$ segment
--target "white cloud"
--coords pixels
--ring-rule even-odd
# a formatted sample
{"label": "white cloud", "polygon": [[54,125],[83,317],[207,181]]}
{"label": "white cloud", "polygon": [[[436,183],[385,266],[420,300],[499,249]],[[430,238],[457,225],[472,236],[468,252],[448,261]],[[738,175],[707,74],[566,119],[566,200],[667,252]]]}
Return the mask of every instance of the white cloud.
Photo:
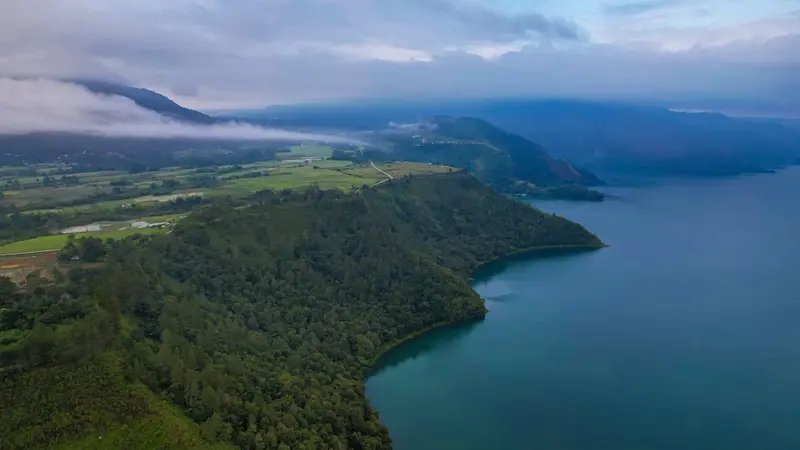
{"label": "white cloud", "polygon": [[57,132],[83,134],[111,137],[215,139],[232,140],[315,140],[333,142],[354,142],[344,137],[320,134],[299,133],[235,123],[204,125],[189,124],[166,118],[152,111],[140,107],[128,98],[93,93],[81,86],[71,83],[40,79],[18,79],[0,78],[0,134],[25,134],[39,132]]}
{"label": "white cloud", "polygon": [[[732,99],[745,103],[757,97],[766,107],[782,108],[797,91],[799,14],[785,14],[721,24],[714,22],[722,7],[735,8],[738,3],[720,0],[686,1],[652,1],[637,14],[595,18],[591,26],[529,12],[513,14],[496,11],[489,0],[191,0],[5,0],[0,3],[0,76],[95,77],[118,80],[164,92],[187,106],[205,109],[226,109],[303,101],[367,97],[533,95],[627,99],[654,98],[670,101],[677,93]],[[710,17],[689,16],[704,6],[709,6]]]}

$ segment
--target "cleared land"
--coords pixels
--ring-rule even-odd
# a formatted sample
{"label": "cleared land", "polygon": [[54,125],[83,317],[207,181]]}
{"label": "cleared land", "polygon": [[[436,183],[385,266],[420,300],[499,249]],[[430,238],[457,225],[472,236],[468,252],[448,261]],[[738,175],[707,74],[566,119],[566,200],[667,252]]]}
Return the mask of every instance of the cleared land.
{"label": "cleared land", "polygon": [[40,253],[29,255],[10,256],[6,257],[0,256],[0,276],[10,277],[12,281],[19,282],[23,281],[29,273],[39,270],[44,270],[52,268],[56,264],[57,256],[57,252],[50,252],[46,253]]}

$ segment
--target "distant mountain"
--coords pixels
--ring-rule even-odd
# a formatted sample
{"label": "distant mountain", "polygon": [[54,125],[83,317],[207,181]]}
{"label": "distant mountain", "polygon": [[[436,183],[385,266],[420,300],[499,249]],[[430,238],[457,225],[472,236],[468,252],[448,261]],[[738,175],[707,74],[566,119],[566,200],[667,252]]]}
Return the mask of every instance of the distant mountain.
{"label": "distant mountain", "polygon": [[529,194],[538,196],[595,200],[602,200],[603,195],[584,187],[600,184],[600,180],[595,175],[564,160],[551,157],[543,147],[519,136],[502,130],[482,119],[463,117],[438,116],[431,119],[411,124],[395,125],[388,131],[379,134],[379,140],[387,146],[388,153],[375,152],[367,153],[366,158],[384,158],[443,164],[466,169],[488,184],[503,192],[511,194]]}
{"label": "distant mountain", "polygon": [[171,118],[194,123],[205,124],[215,123],[217,119],[197,111],[186,108],[181,106],[162,94],[146,89],[100,81],[86,80],[69,80],[69,81],[83,86],[95,93],[110,95],[116,95],[128,98],[132,100],[141,107],[154,111]]}
{"label": "distant mountain", "polygon": [[[71,133],[38,132],[26,134],[0,135],[0,165],[18,165],[59,162],[74,165],[86,170],[123,170],[140,171],[174,165],[199,166],[214,164],[238,164],[274,158],[276,153],[287,146],[288,142],[272,141],[268,142],[215,139],[163,138],[155,137],[113,137]],[[132,100],[141,107],[178,121],[202,125],[223,122],[203,113],[182,107],[167,97],[151,90],[100,81],[80,80],[67,80],[80,85],[97,94],[122,96]]]}
{"label": "distant mountain", "polygon": [[410,122],[438,114],[481,117],[500,127],[543,145],[552,155],[563,158],[602,175],[689,175],[693,176],[726,175],[769,170],[800,163],[800,130],[790,127],[797,122],[758,121],[731,117],[722,114],[676,112],[662,107],[573,101],[514,100],[497,99],[493,100],[453,100],[344,102],[333,104],[284,106],[249,112],[247,116],[250,121],[287,127],[322,127],[359,130],[384,127],[391,121]]}
{"label": "distant mountain", "polygon": [[23,135],[0,135],[0,165],[17,166],[44,163],[61,163],[75,166],[75,170],[85,171],[104,170],[118,170],[135,171],[152,170],[172,166],[197,167],[219,164],[241,164],[273,159],[279,151],[289,144],[284,142],[248,142],[212,140],[108,137],[61,133],[35,133]]}
{"label": "distant mountain", "polygon": [[565,102],[509,102],[484,110],[484,115],[499,125],[542,143],[553,153],[602,173],[625,173],[651,175],[727,175],[775,169],[800,162],[800,132],[775,123],[759,122],[737,119],[719,113],[686,113],[651,107]]}

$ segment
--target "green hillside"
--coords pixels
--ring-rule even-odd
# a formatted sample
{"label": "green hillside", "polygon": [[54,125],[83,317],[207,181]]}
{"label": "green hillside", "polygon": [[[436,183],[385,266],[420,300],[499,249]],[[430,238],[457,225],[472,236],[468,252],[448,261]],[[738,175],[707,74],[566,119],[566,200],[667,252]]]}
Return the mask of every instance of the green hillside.
{"label": "green hillside", "polygon": [[520,251],[553,246],[597,248],[603,244],[581,226],[502,196],[465,173],[397,178],[357,194],[311,189],[293,192],[263,191],[249,198],[250,208],[220,203],[184,218],[169,235],[138,237],[110,243],[103,268],[73,268],[67,280],[31,285],[22,293],[0,278],[0,404],[4,405],[0,448],[196,448],[223,443],[241,448],[268,449],[390,449],[389,434],[365,398],[363,378],[371,363],[385,350],[406,337],[438,325],[482,318],[486,312],[483,301],[471,288],[467,278],[480,263]]}

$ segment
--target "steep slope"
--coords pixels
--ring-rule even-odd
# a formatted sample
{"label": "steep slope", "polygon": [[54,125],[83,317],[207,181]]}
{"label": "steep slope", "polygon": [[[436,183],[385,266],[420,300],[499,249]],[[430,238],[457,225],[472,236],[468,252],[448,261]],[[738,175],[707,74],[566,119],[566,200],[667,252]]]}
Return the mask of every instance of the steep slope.
{"label": "steep slope", "polygon": [[600,180],[591,173],[575,166],[564,160],[554,158],[541,146],[516,135],[506,132],[481,119],[461,117],[439,116],[410,126],[397,127],[385,138],[391,145],[392,152],[386,157],[406,160],[444,164],[466,169],[488,184],[505,193],[601,200],[603,195],[583,187],[599,184]]}
{"label": "steep slope", "polygon": [[[265,192],[254,195],[250,209],[220,205],[188,217],[170,235],[111,243],[104,270],[72,270],[70,284],[46,285],[27,293],[11,293],[3,286],[0,352],[0,400],[12,421],[0,422],[0,446],[14,448],[13,442],[27,442],[22,448],[88,441],[87,436],[117,436],[111,449],[136,444],[136,437],[119,431],[136,427],[148,416],[157,429],[160,415],[153,419],[141,402],[119,394],[112,397],[131,417],[94,415],[77,424],[72,413],[82,405],[102,402],[105,390],[89,391],[78,372],[116,354],[122,361],[118,369],[110,369],[102,379],[127,380],[128,389],[115,380],[113,393],[142,386],[180,407],[188,419],[199,423],[203,440],[231,443],[241,448],[295,449],[306,448],[390,449],[390,437],[364,396],[363,376],[373,360],[401,339],[439,325],[482,318],[486,311],[482,300],[470,287],[467,276],[481,263],[515,252],[551,246],[597,248],[603,243],[579,225],[504,197],[463,172],[392,180],[358,195],[312,189],[292,194]],[[67,392],[75,386],[76,397],[49,397],[46,414],[26,407],[17,394],[24,388],[30,398],[52,392]],[[37,375],[56,366],[64,370],[57,378]],[[28,424],[24,441],[11,424]],[[180,448],[179,444],[165,443],[158,448]]]}

